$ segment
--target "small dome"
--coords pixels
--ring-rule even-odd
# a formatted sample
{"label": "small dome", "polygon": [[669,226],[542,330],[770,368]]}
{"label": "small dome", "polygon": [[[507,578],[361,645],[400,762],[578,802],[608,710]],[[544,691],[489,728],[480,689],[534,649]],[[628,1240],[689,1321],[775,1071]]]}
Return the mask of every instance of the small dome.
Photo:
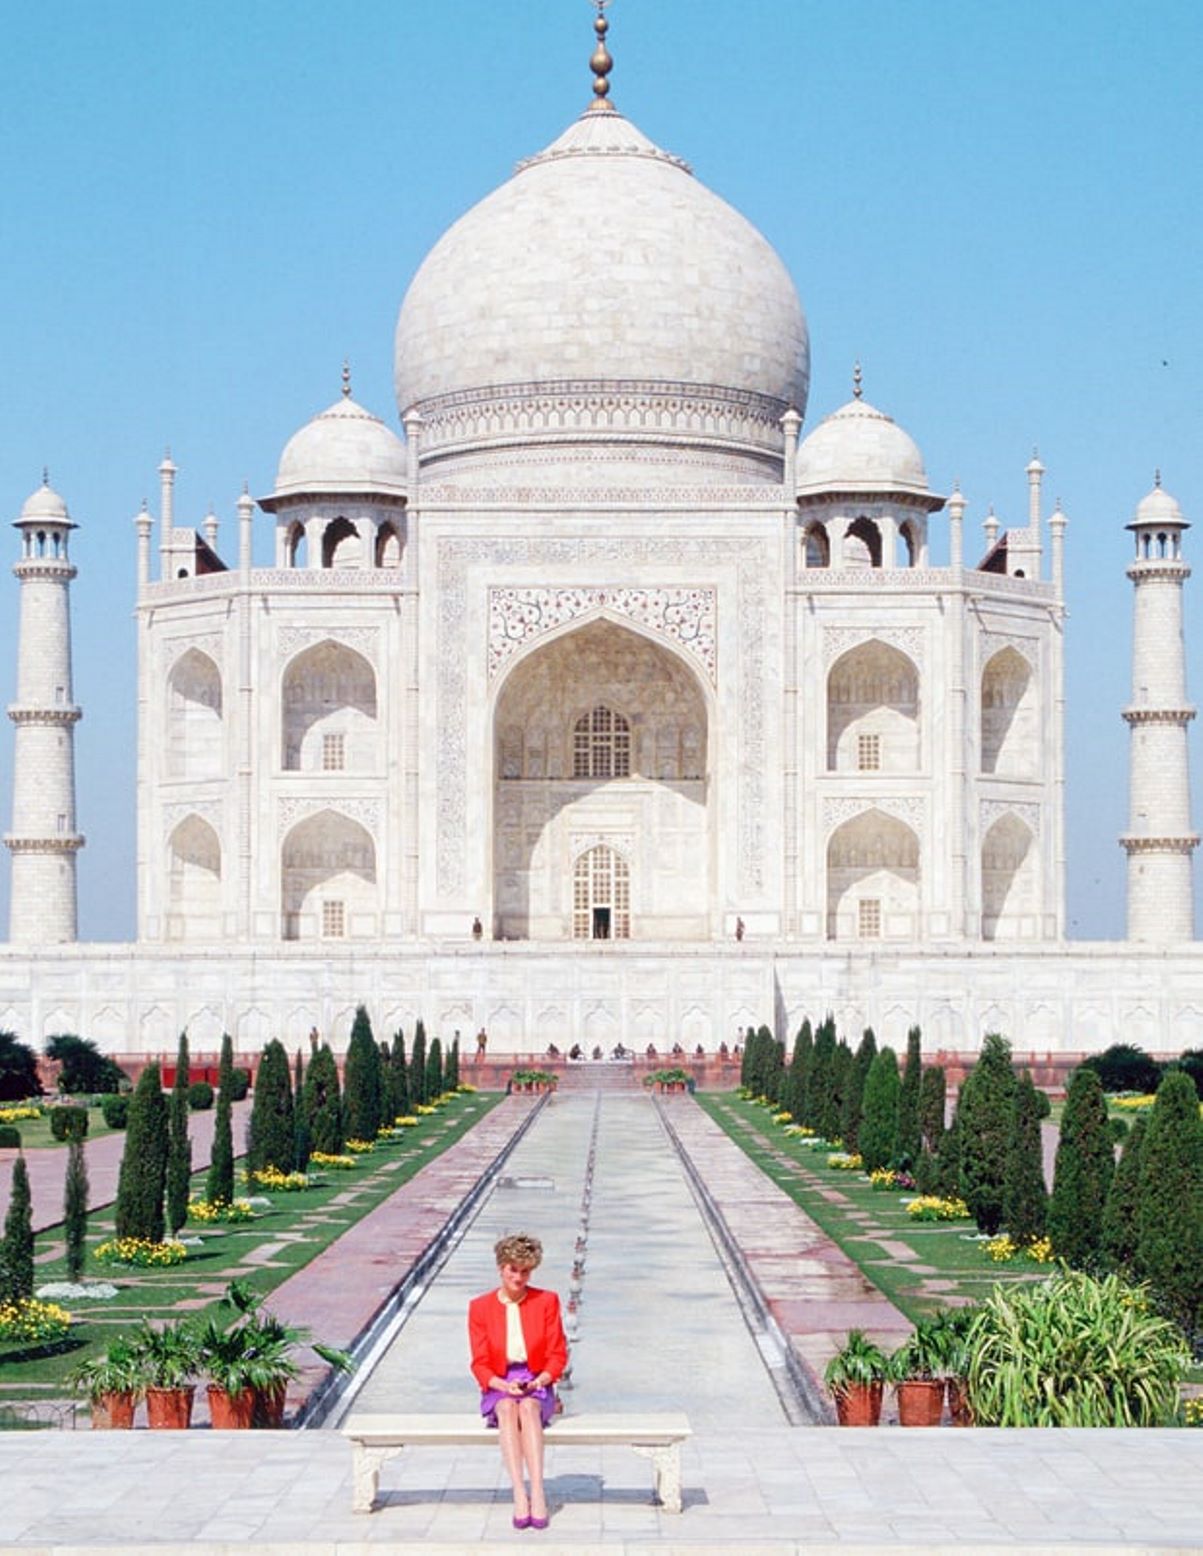
{"label": "small dome", "polygon": [[402,496],[406,492],[407,460],[405,444],[380,419],[345,395],[299,430],[285,446],[279,462],[274,497],[318,493],[380,493]]}
{"label": "small dome", "polygon": [[1128,527],[1155,525],[1171,525],[1179,527],[1189,527],[1174,496],[1163,489],[1158,479],[1153,489],[1139,502],[1132,522]]}
{"label": "small dome", "polygon": [[22,506],[18,523],[37,522],[55,522],[59,524],[71,524],[70,518],[65,500],[45,480],[42,485],[32,493]]}
{"label": "small dome", "polygon": [[820,423],[800,444],[797,461],[797,488],[800,496],[836,490],[863,493],[899,492],[930,496],[922,455],[913,440],[892,419],[861,398],[854,398]]}

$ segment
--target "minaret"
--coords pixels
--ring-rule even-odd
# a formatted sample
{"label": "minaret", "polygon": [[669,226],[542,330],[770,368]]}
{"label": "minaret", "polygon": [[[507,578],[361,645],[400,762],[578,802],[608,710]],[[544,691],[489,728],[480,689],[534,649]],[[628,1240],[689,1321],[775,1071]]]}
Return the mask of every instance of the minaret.
{"label": "minaret", "polygon": [[1154,488],[1140,503],[1128,528],[1135,534],[1136,558],[1126,572],[1135,585],[1132,700],[1123,715],[1131,730],[1129,830],[1120,840],[1128,855],[1127,932],[1130,941],[1177,942],[1193,939],[1192,853],[1200,838],[1191,829],[1188,764],[1187,727],[1196,710],[1187,702],[1183,632],[1182,587],[1191,570],[1181,557],[1181,535],[1188,526],[1175,500],[1161,488],[1159,471]]}
{"label": "minaret", "polygon": [[17,699],[7,710],[15,725],[12,830],[3,840],[12,853],[10,940],[26,944],[57,944],[77,940],[76,853],[85,839],[75,831],[74,726],[82,714],[72,696],[69,584],[77,573],[68,556],[68,536],[74,526],[63,499],[45,482],[26,502],[14,526],[22,533],[22,556],[13,569],[21,584]]}

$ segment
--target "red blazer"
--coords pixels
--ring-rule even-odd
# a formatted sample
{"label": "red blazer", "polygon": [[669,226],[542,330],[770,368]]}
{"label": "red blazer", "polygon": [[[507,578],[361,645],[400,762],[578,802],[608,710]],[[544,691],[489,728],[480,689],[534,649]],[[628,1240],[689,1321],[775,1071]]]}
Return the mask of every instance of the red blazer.
{"label": "red blazer", "polygon": [[[535,1376],[545,1371],[554,1383],[562,1374],[567,1363],[567,1347],[562,1325],[559,1297],[555,1292],[529,1286],[519,1309],[529,1368]],[[494,1289],[469,1302],[468,1326],[471,1355],[471,1370],[482,1390],[486,1390],[492,1377],[504,1378],[508,1364],[506,1349],[506,1312]]]}

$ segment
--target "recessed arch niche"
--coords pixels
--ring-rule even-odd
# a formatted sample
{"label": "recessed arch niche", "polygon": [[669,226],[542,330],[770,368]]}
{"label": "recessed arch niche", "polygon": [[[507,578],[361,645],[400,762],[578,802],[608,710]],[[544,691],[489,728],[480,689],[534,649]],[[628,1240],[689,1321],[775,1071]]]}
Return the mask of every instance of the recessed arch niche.
{"label": "recessed arch niche", "polygon": [[168,677],[167,742],[167,768],[170,777],[196,779],[220,777],[223,769],[223,699],[221,674],[214,660],[201,650],[193,648],[186,651],[173,665]]}
{"label": "recessed arch niche", "polygon": [[874,639],[850,650],[835,661],[829,673],[827,693],[828,733],[827,767],[832,772],[915,772],[920,768],[919,673],[915,663],[902,651]]}
{"label": "recessed arch niche", "polygon": [[1026,658],[1008,645],[992,656],[984,666],[981,683],[981,760],[983,773],[1007,776],[1036,776],[1039,759],[1036,720],[1036,695],[1032,670]]}
{"label": "recessed arch niche", "polygon": [[918,936],[920,908],[919,840],[913,828],[874,807],[839,825],[828,841],[827,858],[828,938],[834,940],[910,939]]}
{"label": "recessed arch niche", "polygon": [[981,854],[982,896],[982,935],[985,940],[1031,938],[1035,937],[1038,911],[1037,888],[1037,857],[1034,837],[1029,827],[1009,810],[991,825],[983,838]]}
{"label": "recessed arch niche", "polygon": [[281,875],[283,938],[290,940],[333,940],[369,938],[376,933],[378,896],[375,843],[365,827],[334,809],[324,809],[296,824],[288,833],[281,849]]}
{"label": "recessed arch niche", "polygon": [[180,821],[171,833],[168,843],[168,899],[167,930],[169,939],[219,939],[221,932],[221,899],[222,853],[219,837],[212,825],[194,813]]}
{"label": "recessed arch niche", "polygon": [[332,640],[326,640],[298,654],[286,667],[282,682],[282,765],[286,771],[327,772],[370,772],[376,768],[377,728],[376,674],[368,660],[353,649]]}
{"label": "recessed arch niche", "polygon": [[[626,872],[630,938],[702,939],[709,935],[713,796],[709,772],[710,718],[706,692],[696,671],[675,648],[607,617],[599,617],[551,637],[513,664],[497,693],[493,713],[494,780],[493,859],[495,933],[503,939],[572,939],[580,929],[574,914],[574,863],[587,846],[615,849]],[[594,920],[590,912],[590,938],[613,938],[618,918]]]}

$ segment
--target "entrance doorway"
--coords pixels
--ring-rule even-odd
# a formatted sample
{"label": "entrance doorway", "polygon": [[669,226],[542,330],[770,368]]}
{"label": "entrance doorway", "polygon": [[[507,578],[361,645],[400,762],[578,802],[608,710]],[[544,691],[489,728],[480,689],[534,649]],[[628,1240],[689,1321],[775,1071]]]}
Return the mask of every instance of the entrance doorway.
{"label": "entrance doorway", "polygon": [[574,865],[574,893],[573,938],[599,940],[630,938],[630,894],[629,867],[624,859],[608,846],[599,844],[581,854]]}

